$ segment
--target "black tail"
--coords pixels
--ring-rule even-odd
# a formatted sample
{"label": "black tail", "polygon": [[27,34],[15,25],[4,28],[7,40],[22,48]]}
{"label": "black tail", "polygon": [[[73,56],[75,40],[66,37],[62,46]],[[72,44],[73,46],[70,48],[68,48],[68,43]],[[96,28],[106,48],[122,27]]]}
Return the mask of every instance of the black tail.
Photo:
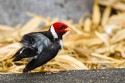
{"label": "black tail", "polygon": [[[36,53],[37,52],[29,48],[24,48],[23,46],[21,49],[18,50],[18,51],[15,53],[15,55],[13,56],[14,59],[13,59],[13,61],[18,61],[21,60],[22,58],[29,58],[29,57],[33,57],[34,56],[38,53]],[[15,57],[15,58],[14,57]]]}
{"label": "black tail", "polygon": [[21,55],[21,51],[22,53],[24,49],[23,47],[21,48],[14,54],[12,58],[14,58],[13,61],[17,61],[21,60],[20,53]]}

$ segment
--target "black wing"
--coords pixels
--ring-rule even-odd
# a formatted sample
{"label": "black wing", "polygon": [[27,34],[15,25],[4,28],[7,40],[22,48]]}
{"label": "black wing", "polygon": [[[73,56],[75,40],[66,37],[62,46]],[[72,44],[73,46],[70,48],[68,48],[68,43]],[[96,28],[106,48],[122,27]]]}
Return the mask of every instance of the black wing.
{"label": "black wing", "polygon": [[[34,32],[26,34],[21,38],[23,39],[19,42],[22,43],[24,47],[32,48],[35,47],[35,42],[36,44],[35,38],[39,38],[37,36],[37,32]],[[39,35],[40,35],[40,34],[39,33]]]}
{"label": "black wing", "polygon": [[[46,36],[42,34],[45,32],[31,32],[33,33],[29,33],[23,36],[22,40],[20,41],[23,45],[23,47],[30,48],[33,50],[37,50],[38,54],[42,51],[42,49],[51,43],[50,39]],[[47,32],[46,31],[46,33],[47,33]]]}
{"label": "black wing", "polygon": [[61,50],[61,47],[59,43],[57,42],[53,42],[55,43],[50,44],[48,47],[44,48],[42,52],[39,54],[37,58],[30,61],[26,66],[23,71],[23,72],[27,72],[38,67],[43,65],[49,61],[56,56],[59,50],[60,48]]}
{"label": "black wing", "polygon": [[14,58],[13,61],[18,61],[22,59],[23,58],[27,58],[32,57],[38,54],[37,53],[36,51],[29,48],[26,48],[22,47],[22,48],[18,50],[12,58]]}
{"label": "black wing", "polygon": [[24,46],[18,50],[14,55],[12,58],[14,58],[13,61],[18,61],[22,59],[23,58],[27,58],[32,57],[37,55],[37,49],[32,46],[35,44],[35,40],[33,35],[31,35],[35,33],[29,33],[27,34],[26,34],[23,36],[21,41],[19,42]]}
{"label": "black wing", "polygon": [[22,48],[17,51],[18,52],[14,54],[16,55],[13,56],[14,59],[14,57],[16,58],[12,61],[18,61],[22,59],[22,58],[26,58],[33,57],[39,54],[43,49],[45,47],[50,44],[50,40],[44,35],[43,36],[42,32],[32,32],[34,33],[29,33],[24,35],[21,41],[20,41],[23,46]]}

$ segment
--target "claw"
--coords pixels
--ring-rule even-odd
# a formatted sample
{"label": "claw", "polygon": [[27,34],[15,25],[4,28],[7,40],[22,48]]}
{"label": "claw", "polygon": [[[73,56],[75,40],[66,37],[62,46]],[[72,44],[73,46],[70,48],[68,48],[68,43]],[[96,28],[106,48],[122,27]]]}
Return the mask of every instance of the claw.
{"label": "claw", "polygon": [[44,74],[48,75],[51,74],[55,74],[59,72],[60,71],[48,71]]}

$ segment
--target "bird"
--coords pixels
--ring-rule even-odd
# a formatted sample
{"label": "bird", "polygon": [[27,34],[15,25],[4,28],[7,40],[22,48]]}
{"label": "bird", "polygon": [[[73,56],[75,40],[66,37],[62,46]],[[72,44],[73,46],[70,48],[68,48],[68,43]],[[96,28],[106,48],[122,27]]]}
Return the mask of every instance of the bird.
{"label": "bird", "polygon": [[42,66],[55,57],[60,50],[62,49],[63,45],[62,37],[66,32],[71,30],[71,28],[66,24],[62,22],[57,22],[53,23],[50,27],[49,30],[41,32],[32,32],[25,34],[22,38],[20,42],[22,46],[13,56],[13,62],[18,61],[24,58],[28,58],[31,59],[26,65],[24,69],[23,70],[24,74],[26,72],[28,72],[38,67]]}

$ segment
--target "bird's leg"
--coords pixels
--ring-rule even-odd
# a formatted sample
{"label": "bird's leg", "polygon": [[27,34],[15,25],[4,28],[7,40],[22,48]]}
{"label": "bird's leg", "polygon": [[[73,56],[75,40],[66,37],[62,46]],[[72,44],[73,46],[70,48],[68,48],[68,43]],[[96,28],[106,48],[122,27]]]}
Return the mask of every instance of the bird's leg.
{"label": "bird's leg", "polygon": [[46,75],[51,74],[55,74],[59,72],[58,70],[54,71],[56,70],[52,70],[48,71],[45,73]]}
{"label": "bird's leg", "polygon": [[57,69],[52,69],[45,65],[42,67],[46,69],[43,70],[47,71],[45,73],[46,75],[50,74],[54,74],[59,72],[59,70]]}
{"label": "bird's leg", "polygon": [[42,67],[45,72],[46,70],[45,75],[58,73],[60,71],[56,69],[52,69],[46,65],[43,65]]}

